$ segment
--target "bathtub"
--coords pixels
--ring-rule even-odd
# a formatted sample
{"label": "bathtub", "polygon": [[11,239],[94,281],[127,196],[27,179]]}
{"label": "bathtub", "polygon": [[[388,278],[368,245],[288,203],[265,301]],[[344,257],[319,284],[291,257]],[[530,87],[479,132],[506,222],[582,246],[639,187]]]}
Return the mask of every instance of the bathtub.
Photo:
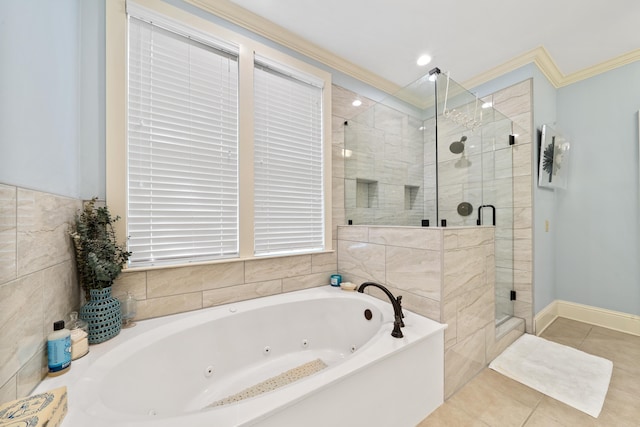
{"label": "bathtub", "polygon": [[[63,376],[45,379],[33,394],[67,385],[69,409],[62,427],[267,426],[375,426],[412,427],[443,403],[444,325],[405,310],[403,338],[392,338],[393,310],[391,304],[370,296],[327,286],[246,301],[139,322],[134,328],[124,330],[116,337],[104,343],[92,346],[88,355],[73,362],[70,371]],[[255,392],[255,386],[289,371],[301,375],[299,379],[268,392],[240,400],[239,393]],[[327,365],[323,369],[307,373],[298,369],[310,363]]]}

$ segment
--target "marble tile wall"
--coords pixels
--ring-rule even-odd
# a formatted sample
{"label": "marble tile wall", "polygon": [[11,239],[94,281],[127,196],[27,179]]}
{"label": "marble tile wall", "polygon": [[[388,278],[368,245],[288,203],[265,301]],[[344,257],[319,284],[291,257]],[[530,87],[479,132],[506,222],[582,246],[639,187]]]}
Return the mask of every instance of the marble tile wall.
{"label": "marble tile wall", "polygon": [[244,300],[329,284],[330,275],[337,271],[336,252],[327,252],[315,254],[241,261],[233,261],[182,267],[124,271],[114,283],[113,295],[118,296],[130,292],[138,301],[138,309],[136,319],[140,320],[188,311]]}
{"label": "marble tile wall", "polygon": [[8,185],[0,184],[0,401],[5,401],[28,395],[46,373],[46,337],[52,329],[52,322],[68,317],[69,312],[79,309],[80,293],[76,280],[72,246],[67,231],[81,205],[81,201]]}
{"label": "marble tile wall", "polygon": [[[385,285],[392,293],[403,295],[403,307],[439,322],[442,320],[441,306],[443,269],[442,256],[442,241],[443,237],[441,229],[432,228],[367,226],[338,226],[338,273],[342,275],[344,280],[359,284],[369,280]],[[386,299],[383,294],[374,289],[371,294]]]}
{"label": "marble tile wall", "polygon": [[[338,226],[338,272],[343,275],[343,279],[359,284],[366,281],[374,281],[384,285],[394,294],[403,296],[403,307],[437,321],[447,323],[448,327],[445,332],[445,396],[449,396],[477,374],[503,349],[522,333],[523,328],[509,332],[503,336],[496,336],[495,317],[495,229],[491,227],[470,227],[424,228],[369,226]],[[382,299],[387,297],[374,288],[370,293]]]}
{"label": "marble tile wall", "polygon": [[[345,177],[345,191],[349,196],[345,205],[347,215],[356,224],[383,224],[388,223],[419,226],[423,217],[424,193],[423,166],[423,139],[420,119],[382,104],[376,104],[368,108],[358,107],[348,119],[342,121],[344,128],[344,146],[351,151],[351,156],[344,159]],[[351,99],[357,98],[357,94],[352,94]],[[343,89],[338,89],[343,93],[349,93]]]}

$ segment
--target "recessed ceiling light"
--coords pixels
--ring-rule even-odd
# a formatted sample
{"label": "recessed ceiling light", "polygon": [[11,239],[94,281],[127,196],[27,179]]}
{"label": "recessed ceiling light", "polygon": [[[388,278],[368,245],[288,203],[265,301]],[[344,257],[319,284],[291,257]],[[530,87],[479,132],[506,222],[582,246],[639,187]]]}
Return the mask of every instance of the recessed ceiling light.
{"label": "recessed ceiling light", "polygon": [[422,66],[426,65],[430,63],[432,59],[431,56],[424,54],[426,55],[421,55],[417,60],[417,65]]}
{"label": "recessed ceiling light", "polygon": [[352,104],[353,106],[358,107],[362,105],[362,101],[358,99],[357,99],[352,102]]}
{"label": "recessed ceiling light", "polygon": [[492,107],[492,103],[490,102],[486,102],[482,104],[482,108],[485,109],[490,108]]}

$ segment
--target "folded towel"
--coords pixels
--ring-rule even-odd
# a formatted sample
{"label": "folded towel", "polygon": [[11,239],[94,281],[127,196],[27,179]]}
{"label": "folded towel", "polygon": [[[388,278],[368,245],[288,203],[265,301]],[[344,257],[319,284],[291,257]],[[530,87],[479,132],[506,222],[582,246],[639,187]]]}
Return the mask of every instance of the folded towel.
{"label": "folded towel", "polygon": [[16,400],[0,405],[0,427],[59,427],[67,412],[67,391],[66,387],[61,387],[47,392]]}

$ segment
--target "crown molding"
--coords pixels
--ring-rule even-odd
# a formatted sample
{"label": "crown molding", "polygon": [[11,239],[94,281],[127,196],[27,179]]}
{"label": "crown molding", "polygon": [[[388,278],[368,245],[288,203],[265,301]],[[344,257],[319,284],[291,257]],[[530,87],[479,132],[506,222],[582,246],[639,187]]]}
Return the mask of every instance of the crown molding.
{"label": "crown molding", "polygon": [[515,57],[508,61],[493,68],[462,83],[464,87],[473,88],[490,81],[530,63],[534,63],[551,83],[554,87],[559,88],[564,77],[558,68],[548,52],[542,45],[536,48]]}
{"label": "crown molding", "polygon": [[571,74],[565,75],[561,72],[548,52],[542,45],[530,51],[526,52],[463,83],[463,87],[472,88],[492,80],[529,63],[534,63],[554,87],[558,88],[569,85],[631,63],[640,60],[640,49],[635,50]]}
{"label": "crown molding", "polygon": [[[186,2],[292,50],[383,91],[389,94],[396,94],[402,87],[320,47],[303,39],[299,36],[268,20],[228,0],[185,0]],[[473,88],[490,81],[530,63],[534,63],[543,74],[556,89],[597,75],[636,61],[640,60],[640,48],[599,64],[568,75],[562,73],[549,53],[543,46],[539,46],[462,83],[465,88]]]}
{"label": "crown molding", "polygon": [[276,24],[237,5],[227,0],[184,0],[188,3],[246,29],[254,33],[295,51],[356,79],[390,94],[396,93],[402,87],[375,74],[308,41]]}
{"label": "crown molding", "polygon": [[640,60],[640,49],[635,50],[609,60],[593,66],[571,74],[566,76],[563,80],[561,86],[565,86],[603,73],[631,63]]}

